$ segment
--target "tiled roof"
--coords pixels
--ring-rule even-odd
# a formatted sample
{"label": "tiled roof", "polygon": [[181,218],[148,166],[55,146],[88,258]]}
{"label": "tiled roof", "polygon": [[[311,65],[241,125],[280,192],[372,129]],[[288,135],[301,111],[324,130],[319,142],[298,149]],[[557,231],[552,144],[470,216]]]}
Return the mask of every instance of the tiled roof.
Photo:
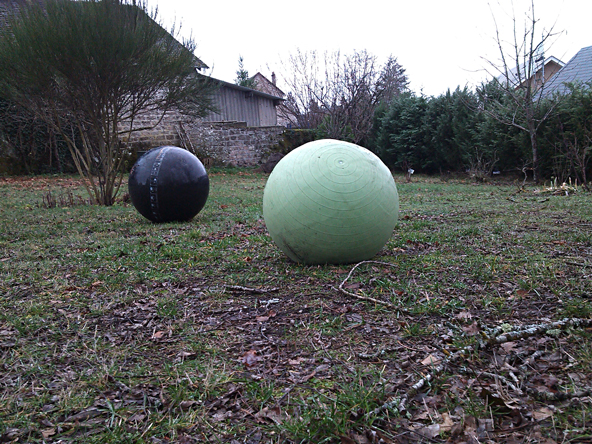
{"label": "tiled roof", "polygon": [[582,84],[587,82],[592,81],[592,45],[581,49],[560,71],[547,82],[543,94],[546,97],[556,94],[564,94],[567,90],[566,83],[578,83]]}

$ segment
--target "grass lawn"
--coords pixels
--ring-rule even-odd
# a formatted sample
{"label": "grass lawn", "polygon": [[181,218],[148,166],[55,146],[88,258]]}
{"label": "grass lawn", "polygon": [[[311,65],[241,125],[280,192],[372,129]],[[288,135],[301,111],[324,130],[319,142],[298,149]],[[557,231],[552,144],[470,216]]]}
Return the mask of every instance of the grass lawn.
{"label": "grass lawn", "polygon": [[220,170],[210,174],[210,196],[205,208],[192,222],[155,224],[146,220],[126,201],[105,208],[83,204],[84,188],[72,177],[0,178],[0,442],[91,443],[337,443],[348,444],[424,442],[591,442],[592,432],[592,193],[555,194],[531,187],[521,191],[513,184],[495,185],[416,177],[411,184],[397,180],[401,206],[399,226],[374,262],[335,266],[303,266],[290,262],[273,244],[263,222],[261,201],[267,176],[244,170]]}

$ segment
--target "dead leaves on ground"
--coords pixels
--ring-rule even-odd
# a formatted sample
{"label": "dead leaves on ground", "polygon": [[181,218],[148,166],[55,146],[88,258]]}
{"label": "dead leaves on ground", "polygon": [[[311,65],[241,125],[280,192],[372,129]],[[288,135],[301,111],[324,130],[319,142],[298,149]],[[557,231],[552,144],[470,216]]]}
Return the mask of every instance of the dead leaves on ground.
{"label": "dead leaves on ground", "polygon": [[[109,404],[121,412],[122,424],[140,431],[147,427],[149,416],[138,407],[141,399],[149,399],[151,411],[202,412],[210,424],[246,423],[256,427],[281,427],[287,421],[295,420],[291,399],[320,384],[333,387],[335,382],[351,376],[360,367],[379,369],[386,385],[384,402],[405,393],[418,379],[430,374],[437,365],[447,364],[445,370],[409,400],[405,411],[398,416],[388,412],[375,418],[372,426],[353,430],[341,441],[348,443],[395,443],[437,441],[466,442],[516,442],[535,438],[550,444],[554,441],[542,432],[574,401],[567,398],[548,399],[574,388],[585,390],[590,384],[589,371],[581,369],[581,360],[573,352],[572,330],[526,337],[480,349],[448,365],[446,359],[459,348],[455,341],[477,342],[483,339],[483,323],[490,322],[490,327],[506,328],[503,323],[486,319],[480,306],[465,299],[462,307],[443,316],[434,314],[393,316],[380,310],[369,310],[366,306],[322,288],[303,295],[283,291],[274,292],[274,298],[251,291],[227,291],[224,286],[208,287],[201,281],[137,288],[136,294],[116,302],[102,301],[93,307],[94,315],[89,331],[112,346],[125,348],[133,344],[151,345],[145,357],[160,366],[165,361],[177,364],[209,360],[208,347],[217,347],[216,365],[227,365],[233,377],[243,381],[220,384],[212,395],[172,400],[165,389],[189,381],[196,393],[202,393],[207,375],[189,372],[178,380],[165,380],[162,386],[147,384],[127,387],[108,377],[106,388],[89,408],[40,424],[39,433],[48,440],[74,427],[81,430],[105,426],[110,421]],[[272,381],[277,387],[276,394],[263,405],[246,392],[246,380],[263,385]],[[0,325],[0,348],[14,347],[19,337],[15,329]],[[80,317],[73,308],[56,306],[57,313],[63,312],[63,322],[73,322]],[[163,301],[169,301],[180,315],[168,316],[162,310]],[[196,349],[187,337],[197,338],[205,344],[205,350]],[[364,290],[366,283],[353,282],[350,291]],[[469,411],[470,402],[477,402],[481,412]],[[5,432],[4,439],[19,435],[13,430]],[[589,399],[579,399],[583,406],[590,408]],[[89,293],[90,301],[100,297],[97,292]],[[519,299],[528,297],[508,288]],[[343,279],[343,270],[335,275],[338,281]],[[448,405],[458,406],[449,412]]]}

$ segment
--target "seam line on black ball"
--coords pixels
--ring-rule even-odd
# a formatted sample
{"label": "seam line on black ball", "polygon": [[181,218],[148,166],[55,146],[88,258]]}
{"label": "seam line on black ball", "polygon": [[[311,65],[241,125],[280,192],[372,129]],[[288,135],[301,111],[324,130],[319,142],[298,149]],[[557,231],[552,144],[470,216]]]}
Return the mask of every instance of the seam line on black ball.
{"label": "seam line on black ball", "polygon": [[169,149],[169,147],[163,147],[157,156],[152,166],[150,177],[149,193],[150,199],[150,203],[152,214],[155,220],[160,221],[160,214],[158,200],[158,178],[160,167],[164,159],[166,153]]}

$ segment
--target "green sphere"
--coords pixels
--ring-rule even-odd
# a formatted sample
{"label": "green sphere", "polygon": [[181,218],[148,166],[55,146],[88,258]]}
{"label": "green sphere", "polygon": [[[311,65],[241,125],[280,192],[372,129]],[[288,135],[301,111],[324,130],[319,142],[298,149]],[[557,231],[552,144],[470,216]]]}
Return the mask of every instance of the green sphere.
{"label": "green sphere", "polygon": [[378,157],[368,150],[351,143],[327,139],[308,143],[292,151],[278,163],[269,177],[264,191],[263,202],[263,214],[267,228],[273,240],[282,251],[295,262],[309,264],[334,264],[358,262],[372,258],[389,240],[398,221],[399,203],[396,185],[391,173]]}

